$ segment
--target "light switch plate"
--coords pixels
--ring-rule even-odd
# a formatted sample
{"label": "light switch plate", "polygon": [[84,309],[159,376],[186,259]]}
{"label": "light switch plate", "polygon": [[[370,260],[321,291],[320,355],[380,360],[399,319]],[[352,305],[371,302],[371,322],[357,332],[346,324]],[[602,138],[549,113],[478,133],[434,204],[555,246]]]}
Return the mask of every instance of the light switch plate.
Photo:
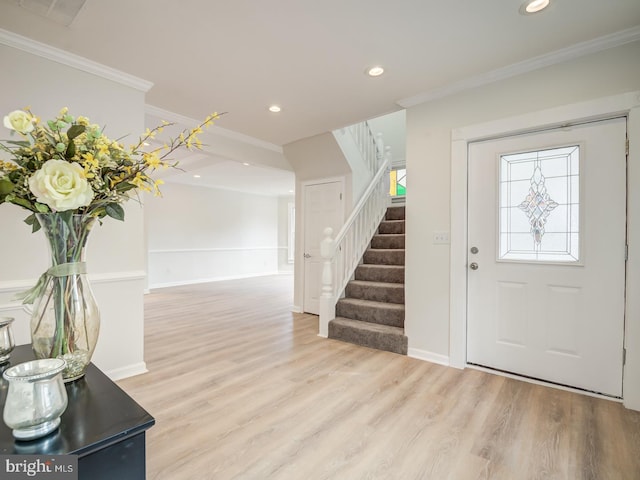
{"label": "light switch plate", "polygon": [[433,244],[450,244],[450,241],[449,232],[434,232],[433,237]]}

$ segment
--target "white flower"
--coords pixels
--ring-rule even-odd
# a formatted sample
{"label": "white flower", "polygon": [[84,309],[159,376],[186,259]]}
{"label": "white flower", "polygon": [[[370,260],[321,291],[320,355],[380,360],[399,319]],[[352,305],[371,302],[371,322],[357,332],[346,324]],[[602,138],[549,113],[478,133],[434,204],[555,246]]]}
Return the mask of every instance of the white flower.
{"label": "white flower", "polygon": [[53,211],[63,211],[72,210],[89,205],[93,198],[94,193],[84,174],[84,170],[78,163],[52,159],[44,163],[29,179],[29,187],[39,203],[47,204]]}
{"label": "white flower", "polygon": [[25,134],[30,132],[34,130],[33,117],[25,111],[17,110],[10,113],[4,117],[4,126],[9,129],[14,130],[20,133]]}

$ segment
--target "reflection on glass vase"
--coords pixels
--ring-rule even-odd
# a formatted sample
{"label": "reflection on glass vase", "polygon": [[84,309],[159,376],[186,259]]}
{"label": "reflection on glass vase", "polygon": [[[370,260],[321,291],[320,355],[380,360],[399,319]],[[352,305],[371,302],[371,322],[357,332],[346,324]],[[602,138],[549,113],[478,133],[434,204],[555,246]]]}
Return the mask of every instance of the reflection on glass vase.
{"label": "reflection on glass vase", "polygon": [[68,382],[83,376],[95,349],[99,334],[100,320],[98,307],[86,274],[85,251],[88,237],[95,218],[63,212],[36,215],[49,244],[51,256],[51,268],[45,272],[32,292],[34,306],[31,318],[31,335],[33,351],[37,358],[60,358],[66,360],[66,366],[63,372],[63,381]]}

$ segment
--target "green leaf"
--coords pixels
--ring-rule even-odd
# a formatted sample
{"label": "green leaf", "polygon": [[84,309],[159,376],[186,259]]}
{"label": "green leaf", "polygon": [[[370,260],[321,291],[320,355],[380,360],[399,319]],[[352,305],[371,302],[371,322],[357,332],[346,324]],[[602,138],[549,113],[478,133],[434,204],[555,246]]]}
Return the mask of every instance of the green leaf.
{"label": "green leaf", "polygon": [[127,182],[120,182],[122,183],[118,183],[115,187],[115,190],[119,193],[123,193],[132,189],[136,187],[135,185]]}
{"label": "green leaf", "polygon": [[30,214],[24,221],[25,223],[32,226],[32,233],[34,233],[40,230],[41,226],[35,214]]}
{"label": "green leaf", "polygon": [[6,140],[5,143],[11,144],[23,147],[28,147],[31,145],[29,141],[19,140],[21,141],[10,140]]}
{"label": "green leaf", "polygon": [[36,202],[34,205],[38,213],[49,213],[50,211],[49,207],[46,205],[39,203]]}
{"label": "green leaf", "polygon": [[70,159],[75,156],[76,150],[74,141],[70,139],[70,140],[65,153],[65,157],[66,159]]}
{"label": "green leaf", "polygon": [[68,139],[71,140],[77,137],[83,133],[86,129],[87,128],[83,125],[73,125],[68,129],[67,134]]}
{"label": "green leaf", "polygon": [[64,223],[64,224],[69,225],[71,224],[71,218],[74,214],[74,210],[67,210],[58,212],[57,211],[57,215],[61,218]]}
{"label": "green leaf", "polygon": [[6,201],[30,210],[33,210],[34,206],[27,200],[22,198],[16,197],[13,195],[8,195],[6,199]]}
{"label": "green leaf", "polygon": [[106,205],[106,211],[107,215],[117,220],[124,221],[125,214],[124,210],[120,204],[116,203],[111,203]]}
{"label": "green leaf", "polygon": [[7,195],[12,192],[15,186],[10,180],[10,179],[6,177],[2,177],[1,179],[0,177],[0,195]]}

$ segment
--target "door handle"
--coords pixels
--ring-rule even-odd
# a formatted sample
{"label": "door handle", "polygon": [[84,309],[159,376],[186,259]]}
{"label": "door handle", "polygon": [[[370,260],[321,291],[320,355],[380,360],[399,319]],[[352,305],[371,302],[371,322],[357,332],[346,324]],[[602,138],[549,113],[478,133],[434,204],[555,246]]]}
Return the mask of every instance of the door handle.
{"label": "door handle", "polygon": [[305,257],[303,258],[311,258],[311,255],[307,253],[306,252],[303,256]]}
{"label": "door handle", "polygon": [[472,262],[469,266],[471,270],[475,270],[474,271],[478,269],[479,267],[477,263],[476,262]]}

